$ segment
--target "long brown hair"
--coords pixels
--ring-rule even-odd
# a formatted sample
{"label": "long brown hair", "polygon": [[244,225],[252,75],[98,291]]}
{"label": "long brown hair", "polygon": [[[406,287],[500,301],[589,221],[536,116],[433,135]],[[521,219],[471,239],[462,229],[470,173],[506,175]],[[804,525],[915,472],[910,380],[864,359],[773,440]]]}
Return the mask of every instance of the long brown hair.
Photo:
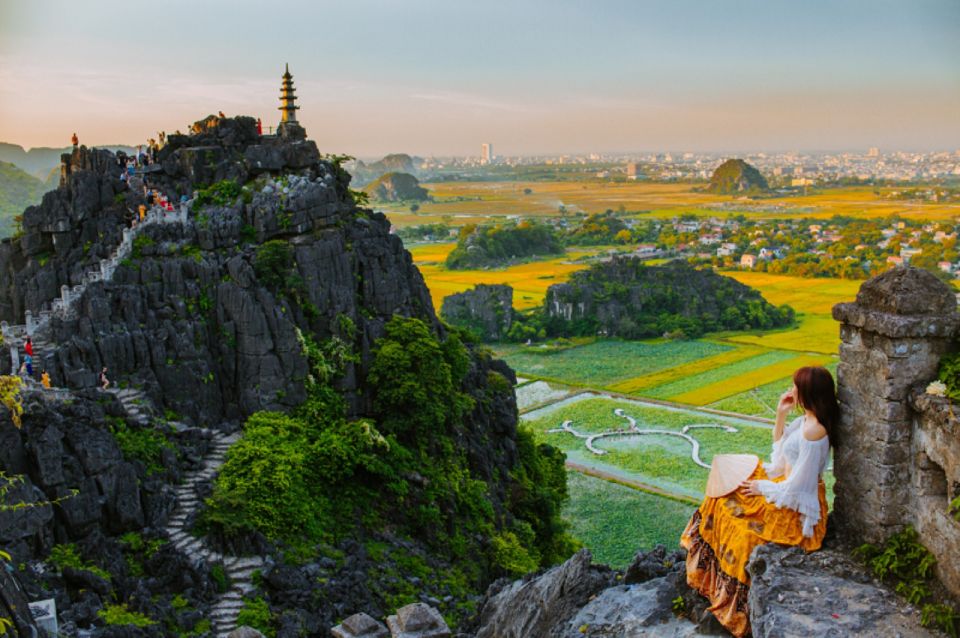
{"label": "long brown hair", "polygon": [[840,412],[839,404],[837,400],[834,381],[829,371],[823,367],[801,367],[794,373],[793,380],[797,390],[797,398],[799,406],[813,412],[822,426],[826,429],[828,437],[832,437],[835,428],[839,422]]}

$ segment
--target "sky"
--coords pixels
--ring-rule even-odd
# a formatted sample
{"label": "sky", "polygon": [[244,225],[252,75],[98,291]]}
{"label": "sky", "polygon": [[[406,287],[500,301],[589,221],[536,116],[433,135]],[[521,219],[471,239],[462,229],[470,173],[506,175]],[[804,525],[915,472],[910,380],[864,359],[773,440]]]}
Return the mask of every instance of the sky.
{"label": "sky", "polygon": [[266,127],[276,124],[280,77],[289,62],[301,106],[298,118],[322,150],[370,158],[397,151],[424,156],[478,155],[482,142],[491,142],[497,155],[662,151],[861,151],[874,145],[884,150],[960,150],[960,0],[659,0],[356,0],[212,1],[0,0],[0,140],[25,146],[66,146],[74,130],[85,144],[140,143],[161,130],[171,132],[216,111],[261,117]]}

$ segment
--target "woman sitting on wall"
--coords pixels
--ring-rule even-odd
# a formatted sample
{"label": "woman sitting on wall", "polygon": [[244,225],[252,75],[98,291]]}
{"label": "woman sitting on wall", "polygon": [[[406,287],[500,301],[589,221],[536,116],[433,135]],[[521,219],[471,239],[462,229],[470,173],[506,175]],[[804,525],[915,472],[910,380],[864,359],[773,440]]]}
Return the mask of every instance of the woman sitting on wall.
{"label": "woman sitting on wall", "polygon": [[[751,552],[757,545],[770,542],[798,546],[809,552],[820,548],[826,531],[827,503],[822,474],[828,462],[830,447],[829,437],[839,422],[839,409],[832,375],[823,367],[803,367],[793,374],[794,387],[780,396],[774,430],[771,462],[766,464],[748,455],[717,455],[714,459],[704,501],[694,514],[681,538],[681,544],[687,551],[687,583],[711,601],[710,610],[727,629],[738,637],[750,633],[748,598],[750,580],[746,568]],[[785,427],[788,414],[799,407],[804,413]]]}

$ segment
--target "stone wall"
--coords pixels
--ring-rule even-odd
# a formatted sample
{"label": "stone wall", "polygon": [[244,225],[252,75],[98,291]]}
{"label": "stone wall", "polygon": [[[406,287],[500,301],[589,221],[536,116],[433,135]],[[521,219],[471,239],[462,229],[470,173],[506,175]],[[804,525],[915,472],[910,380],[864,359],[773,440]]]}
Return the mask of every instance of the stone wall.
{"label": "stone wall", "polygon": [[960,321],[955,294],[932,274],[916,268],[896,268],[863,283],[855,302],[835,305],[833,315],[841,324],[840,362],[837,371],[838,391],[842,412],[841,425],[833,435],[836,484],[833,520],[845,537],[878,544],[907,525],[914,525],[921,539],[938,559],[938,577],[956,595],[960,595],[960,523],[948,515],[948,501],[960,488],[960,426],[947,401],[922,394],[926,384],[936,378],[940,357],[953,349]]}

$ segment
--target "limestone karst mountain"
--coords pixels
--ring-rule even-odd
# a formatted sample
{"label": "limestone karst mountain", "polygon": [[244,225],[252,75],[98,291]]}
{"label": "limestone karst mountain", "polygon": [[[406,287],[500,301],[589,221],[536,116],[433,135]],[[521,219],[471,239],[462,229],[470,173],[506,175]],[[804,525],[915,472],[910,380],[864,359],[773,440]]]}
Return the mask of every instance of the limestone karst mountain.
{"label": "limestone karst mountain", "polygon": [[[35,372],[48,371],[55,390],[26,387],[21,430],[3,416],[1,462],[6,478],[0,492],[18,509],[4,511],[0,542],[18,564],[45,559],[50,569],[21,574],[27,591],[34,599],[51,587],[60,593],[61,620],[70,631],[123,618],[185,632],[225,634],[256,609],[317,636],[353,611],[391,612],[403,601],[423,597],[457,621],[468,618],[483,588],[493,578],[549,564],[570,552],[558,515],[565,488],[561,457],[518,431],[513,371],[439,322],[423,279],[383,215],[357,206],[349,188],[350,176],[307,139],[258,135],[252,117],[210,118],[199,121],[192,136],[171,135],[153,163],[124,183],[112,152],[82,147],[63,157],[61,186],[23,213],[23,235],[0,242],[0,312],[6,341],[2,366],[8,370],[26,332],[35,338]],[[175,205],[153,207],[141,222],[144,185]],[[112,385],[106,393],[98,388],[103,367]]]}
{"label": "limestone karst mountain", "polygon": [[708,190],[721,194],[754,194],[768,190],[769,186],[762,174],[753,166],[741,159],[729,159],[722,163],[712,174]]}

